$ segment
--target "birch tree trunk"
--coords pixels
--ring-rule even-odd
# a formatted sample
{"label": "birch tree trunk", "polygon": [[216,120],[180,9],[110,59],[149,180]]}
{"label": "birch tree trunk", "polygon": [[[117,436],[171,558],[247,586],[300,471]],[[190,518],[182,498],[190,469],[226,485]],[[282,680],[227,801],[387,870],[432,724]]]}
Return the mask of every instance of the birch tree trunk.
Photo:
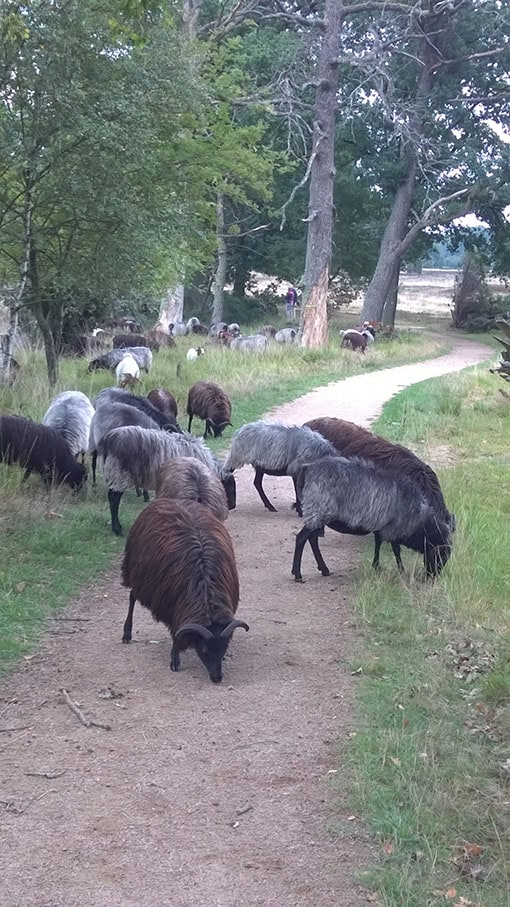
{"label": "birch tree trunk", "polygon": [[29,267],[30,252],[32,237],[32,224],[33,200],[31,183],[27,180],[26,184],[23,217],[23,243],[24,253],[20,268],[19,283],[9,298],[9,317],[8,330],[2,341],[0,352],[0,371],[4,379],[8,382],[10,375],[12,351],[17,332],[19,307],[25,291]]}
{"label": "birch tree trunk", "polygon": [[339,59],[343,14],[342,0],[325,0],[324,31],[319,58],[319,79],[314,108],[314,123],[310,178],[308,229],[300,330],[301,346],[314,347],[324,345],[328,340],[327,304],[334,218],[333,197],[335,170],[334,159],[337,95],[339,76]]}
{"label": "birch tree trunk", "polygon": [[161,304],[158,320],[153,328],[166,334],[170,333],[169,325],[183,320],[184,292],[184,284],[179,284],[174,287],[169,289],[166,297]]}
{"label": "birch tree trunk", "polygon": [[223,320],[224,298],[224,289],[226,280],[227,268],[227,245],[224,231],[225,227],[224,216],[224,195],[220,190],[217,195],[216,218],[217,258],[217,264],[213,286],[213,307],[211,319],[212,322],[218,322]]}

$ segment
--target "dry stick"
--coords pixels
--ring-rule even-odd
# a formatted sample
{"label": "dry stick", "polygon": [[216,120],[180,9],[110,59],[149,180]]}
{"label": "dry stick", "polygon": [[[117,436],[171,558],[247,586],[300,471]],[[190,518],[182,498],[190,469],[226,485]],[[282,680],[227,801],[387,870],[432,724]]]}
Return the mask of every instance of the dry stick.
{"label": "dry stick", "polygon": [[88,618],[80,617],[73,618],[75,617],[62,617],[55,616],[44,619],[48,621],[52,620],[57,621],[65,621],[88,622],[92,619]]}
{"label": "dry stick", "polygon": [[30,724],[25,726],[1,728],[0,729],[0,733],[14,732],[19,731],[25,730],[31,728]]}
{"label": "dry stick", "polygon": [[57,793],[56,789],[49,789],[38,796],[31,799],[26,805],[23,809],[18,809],[14,811],[16,815],[21,815],[27,811],[33,803],[40,800],[50,793]]}
{"label": "dry stick", "polygon": [[45,778],[51,780],[52,780],[62,776],[67,772],[67,768],[59,771],[39,772],[35,771],[31,772],[27,772],[23,773],[27,776]]}
{"label": "dry stick", "polygon": [[85,727],[90,728],[91,726],[101,728],[107,730],[111,730],[111,725],[105,724],[91,719],[87,719],[76,703],[71,698],[65,688],[61,688],[61,693],[63,694],[64,700],[73,713],[77,716],[80,721]]}

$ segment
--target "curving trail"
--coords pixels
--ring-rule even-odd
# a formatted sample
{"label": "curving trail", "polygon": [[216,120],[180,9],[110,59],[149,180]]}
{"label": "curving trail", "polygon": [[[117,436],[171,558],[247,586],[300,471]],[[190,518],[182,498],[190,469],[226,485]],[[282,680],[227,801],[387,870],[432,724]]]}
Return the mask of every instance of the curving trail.
{"label": "curving trail", "polygon": [[[334,575],[323,579],[304,555],[305,586],[295,585],[290,578],[293,541],[300,522],[290,510],[291,481],[266,477],[265,484],[280,513],[265,512],[252,485],[253,471],[247,468],[238,473],[238,508],[228,519],[237,554],[242,596],[238,615],[251,622],[251,631],[234,636],[222,686],[211,684],[196,657],[185,653],[181,674],[170,674],[168,634],[136,606],[133,645],[120,645],[128,593],[119,585],[117,568],[99,589],[86,590],[55,626],[62,635],[47,635],[38,654],[26,661],[0,686],[0,728],[24,728],[0,735],[0,907],[242,907],[359,907],[367,898],[353,878],[369,857],[369,846],[359,820],[348,821],[338,748],[353,728],[353,680],[348,662],[356,633],[349,603],[355,571],[366,542],[345,537],[323,541]],[[454,338],[452,352],[438,359],[355,377],[319,389],[272,412],[269,417],[299,424],[316,415],[332,414],[368,425],[386,400],[404,386],[485,360],[492,351],[480,344]],[[84,727],[65,705],[59,690],[65,687],[87,715],[113,728]]]}

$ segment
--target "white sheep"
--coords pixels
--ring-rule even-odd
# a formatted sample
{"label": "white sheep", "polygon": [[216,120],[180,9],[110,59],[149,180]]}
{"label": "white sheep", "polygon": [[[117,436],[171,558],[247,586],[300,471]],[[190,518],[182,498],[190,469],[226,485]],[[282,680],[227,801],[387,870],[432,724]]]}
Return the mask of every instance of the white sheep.
{"label": "white sheep", "polygon": [[186,358],[188,361],[192,361],[196,360],[199,356],[203,355],[205,352],[204,348],[200,347],[195,348],[191,348],[187,351]]}
{"label": "white sheep", "polygon": [[127,387],[132,387],[140,381],[140,369],[134,358],[129,354],[121,359],[116,368],[116,376],[117,386],[121,388]]}

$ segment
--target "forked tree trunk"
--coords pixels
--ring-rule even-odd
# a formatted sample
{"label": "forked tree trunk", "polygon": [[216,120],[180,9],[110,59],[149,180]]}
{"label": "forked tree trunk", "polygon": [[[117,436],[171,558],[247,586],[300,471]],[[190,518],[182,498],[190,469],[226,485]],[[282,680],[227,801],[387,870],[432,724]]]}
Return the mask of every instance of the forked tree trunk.
{"label": "forked tree trunk", "polygon": [[224,297],[224,289],[226,280],[227,268],[227,245],[225,237],[224,202],[224,196],[222,192],[217,192],[216,219],[217,255],[217,264],[213,286],[213,307],[211,319],[213,323],[223,321]]}
{"label": "forked tree trunk", "polygon": [[389,293],[385,303],[382,315],[382,326],[393,329],[394,328],[396,312],[398,301],[398,296],[400,269],[400,258],[399,263],[395,269]]}
{"label": "forked tree trunk", "polygon": [[169,325],[183,320],[184,294],[184,284],[179,284],[169,290],[166,298],[161,304],[158,320],[153,328],[164,333],[169,333]]}
{"label": "forked tree trunk", "polygon": [[318,86],[314,105],[314,125],[310,180],[308,227],[300,333],[302,346],[313,347],[324,345],[328,340],[327,301],[332,244],[334,212],[333,205],[333,194],[335,173],[334,154],[338,82],[339,78],[339,59],[343,13],[342,0],[326,0],[324,18],[324,31],[319,58]]}
{"label": "forked tree trunk", "polygon": [[401,243],[406,230],[413,197],[417,165],[415,158],[411,163],[405,180],[399,187],[395,196],[389,219],[382,238],[378,260],[372,279],[366,292],[361,316],[361,320],[381,322],[383,317],[383,311],[397,273],[397,279],[401,257]]}

